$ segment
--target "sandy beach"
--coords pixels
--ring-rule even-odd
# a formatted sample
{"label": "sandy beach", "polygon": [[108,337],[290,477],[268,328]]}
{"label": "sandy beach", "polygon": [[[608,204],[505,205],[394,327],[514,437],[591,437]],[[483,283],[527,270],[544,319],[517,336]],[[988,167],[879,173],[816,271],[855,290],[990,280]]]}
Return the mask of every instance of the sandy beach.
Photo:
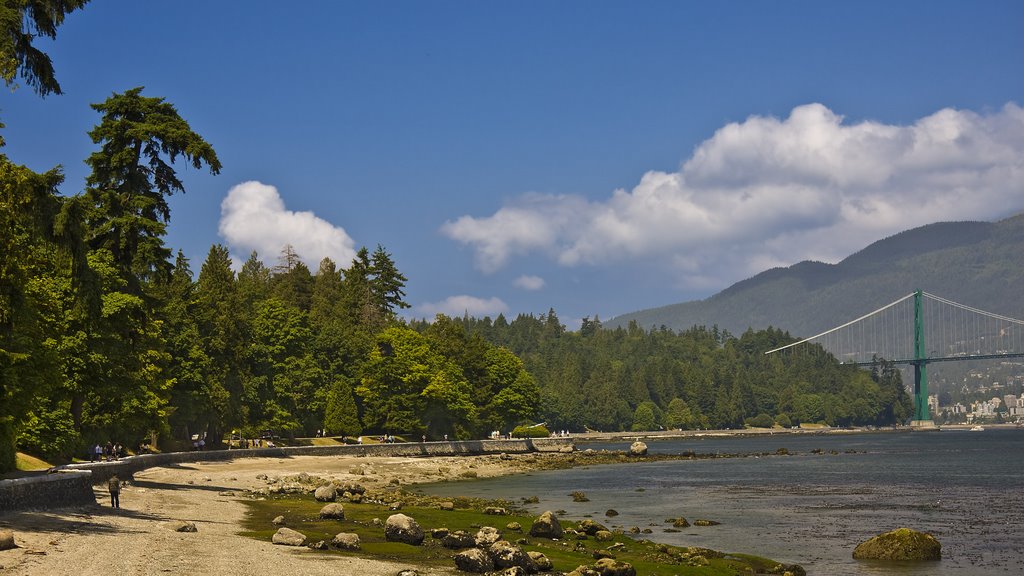
{"label": "sandy beach", "polygon": [[[260,474],[272,478],[301,473],[360,483],[368,487],[383,486],[395,479],[404,484],[455,478],[470,467],[480,478],[524,470],[532,459],[543,457],[531,454],[504,460],[496,456],[410,458],[301,456],[286,458],[246,458],[228,462],[200,463],[147,469],[136,474],[134,480],[121,490],[121,509],[112,509],[105,486],[94,487],[99,506],[43,512],[23,512],[0,515],[0,529],[13,530],[17,548],[0,552],[0,573],[7,575],[72,575],[77,576],[186,574],[195,576],[235,574],[289,576],[335,574],[358,574],[362,576],[393,576],[403,569],[415,568],[422,574],[452,574],[456,571],[394,564],[376,560],[320,554],[306,549],[278,546],[238,535],[246,509],[243,491],[267,486]],[[197,533],[176,533],[169,525],[180,520],[195,522]]]}

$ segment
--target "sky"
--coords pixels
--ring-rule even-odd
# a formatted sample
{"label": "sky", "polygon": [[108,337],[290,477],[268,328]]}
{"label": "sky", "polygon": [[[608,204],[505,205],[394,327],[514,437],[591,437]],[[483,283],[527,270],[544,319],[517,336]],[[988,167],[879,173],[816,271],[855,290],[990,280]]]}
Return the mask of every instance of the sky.
{"label": "sky", "polygon": [[212,245],[222,243],[239,263],[254,251],[271,267],[289,243],[314,272],[325,256],[346,268],[358,248],[382,245],[405,276],[409,317],[545,314],[551,308],[571,330],[585,317],[606,319],[632,311],[703,298],[769,268],[811,259],[832,263],[895,232],[942,220],[998,220],[1024,211],[1024,3],[1016,1],[748,1],[459,1],[149,2],[102,0],[68,16],[55,41],[37,42],[52,58],[64,95],[40,98],[25,86],[0,93],[0,113],[8,158],[38,171],[64,166],[64,195],[81,193],[88,172],[83,160],[97,148],[86,134],[100,119],[90,105],[140,85],[145,95],[164,97],[214,147],[224,167],[218,176],[178,163],[187,192],[172,196],[167,245],[186,254],[196,275]]}

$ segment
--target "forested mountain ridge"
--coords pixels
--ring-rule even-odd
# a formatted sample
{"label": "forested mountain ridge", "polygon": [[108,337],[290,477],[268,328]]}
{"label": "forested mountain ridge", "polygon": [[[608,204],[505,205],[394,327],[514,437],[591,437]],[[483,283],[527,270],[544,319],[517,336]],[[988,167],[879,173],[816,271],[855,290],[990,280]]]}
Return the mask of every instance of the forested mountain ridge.
{"label": "forested mountain ridge", "polygon": [[646,328],[663,326],[677,331],[694,326],[716,326],[734,333],[774,326],[800,336],[810,336],[860,316],[919,289],[984,310],[1019,318],[1024,317],[1024,302],[1019,297],[1024,291],[1024,213],[998,222],[942,222],[911,229],[873,243],[836,264],[805,261],[786,268],[774,268],[737,283],[709,298],[623,314],[605,322],[606,327],[625,327],[631,322]]}

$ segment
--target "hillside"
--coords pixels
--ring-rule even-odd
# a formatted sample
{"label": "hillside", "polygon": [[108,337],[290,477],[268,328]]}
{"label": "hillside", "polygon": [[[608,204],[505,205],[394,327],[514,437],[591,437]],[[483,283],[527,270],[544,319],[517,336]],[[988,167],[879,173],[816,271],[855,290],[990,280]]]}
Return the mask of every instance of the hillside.
{"label": "hillside", "polygon": [[740,282],[705,300],[687,302],[625,314],[606,321],[605,327],[627,326],[633,319],[643,328],[664,326],[678,331],[696,325],[717,326],[739,335],[748,328],[761,329],[771,326],[784,329],[797,336],[812,335],[862,315],[919,289],[978,308],[1018,318],[1024,317],[1024,213],[998,222],[947,222],[928,225],[902,232],[874,243],[836,264],[806,261],[789,267],[772,269]]}

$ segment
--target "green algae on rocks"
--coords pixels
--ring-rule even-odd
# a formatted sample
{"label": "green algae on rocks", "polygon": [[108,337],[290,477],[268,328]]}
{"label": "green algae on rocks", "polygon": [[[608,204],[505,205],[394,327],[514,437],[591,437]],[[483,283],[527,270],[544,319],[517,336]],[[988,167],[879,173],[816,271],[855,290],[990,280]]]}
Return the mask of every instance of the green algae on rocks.
{"label": "green algae on rocks", "polygon": [[[600,540],[591,535],[588,521],[560,520],[566,535],[559,539],[532,537],[508,526],[530,527],[536,519],[510,501],[439,497],[410,492],[395,486],[378,491],[368,490],[358,502],[346,502],[344,520],[320,518],[322,505],[309,494],[287,494],[264,496],[244,501],[249,509],[243,524],[242,535],[269,542],[281,524],[274,524],[275,519],[306,536],[312,554],[354,555],[420,566],[454,567],[454,556],[460,550],[444,547],[444,537],[453,533],[477,534],[483,527],[495,527],[501,538],[519,546],[525,553],[540,553],[549,560],[553,571],[570,572],[581,566],[593,566],[597,558],[609,558],[632,565],[639,575],[728,576],[746,574],[804,574],[803,568],[743,554],[728,554],[703,548],[670,546],[632,538],[618,530],[610,532]],[[420,546],[388,541],[385,535],[385,520],[400,509],[402,513],[415,519],[428,535]],[[359,550],[344,550],[329,544],[339,532],[358,535]],[[507,514],[495,515],[492,510],[502,508]]]}

